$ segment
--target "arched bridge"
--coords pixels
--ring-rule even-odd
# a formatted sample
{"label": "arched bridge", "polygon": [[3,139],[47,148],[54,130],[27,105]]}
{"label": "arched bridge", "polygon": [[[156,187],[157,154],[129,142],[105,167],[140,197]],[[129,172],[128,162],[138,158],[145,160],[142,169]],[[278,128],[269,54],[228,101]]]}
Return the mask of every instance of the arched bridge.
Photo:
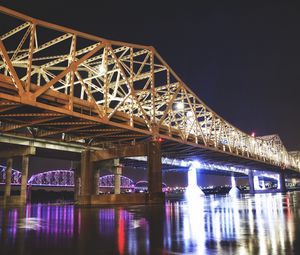
{"label": "arched bridge", "polygon": [[2,24],[0,30],[0,110],[1,132],[19,134],[27,137],[44,138],[72,143],[78,143],[96,147],[108,144],[137,142],[149,139],[165,139],[165,145],[161,148],[164,155],[191,156],[196,154],[209,155],[214,152],[234,157],[299,171],[300,167],[299,152],[289,153],[277,135],[258,137],[252,137],[230,124],[207,106],[178,76],[153,47],[109,40],[32,18],[0,6]]}
{"label": "arched bridge", "polygon": [[[59,187],[74,187],[74,170],[51,170],[43,172],[32,175],[28,181],[28,185],[35,186]],[[106,188],[114,188],[114,175],[105,175],[100,177],[99,178],[99,187]],[[134,181],[127,177],[120,175],[120,188],[134,189],[135,185]],[[21,185],[21,172],[17,170],[13,169],[12,172],[11,183],[14,185]],[[0,184],[4,184],[6,176],[5,177],[6,172],[5,171],[6,167],[0,165]]]}
{"label": "arched bridge", "polygon": [[[112,188],[115,186],[115,182],[114,180],[115,176],[113,175],[106,175],[99,178],[99,187],[105,187]],[[120,178],[120,187],[123,188],[127,188],[132,189],[130,188],[135,188],[135,185],[133,181],[129,178],[121,175]]]}
{"label": "arched bridge", "polygon": [[73,187],[74,185],[74,171],[70,170],[49,170],[51,171],[42,172],[31,176],[31,177],[28,181],[29,186],[30,185],[45,186],[55,186],[60,187],[58,186],[69,187]]}

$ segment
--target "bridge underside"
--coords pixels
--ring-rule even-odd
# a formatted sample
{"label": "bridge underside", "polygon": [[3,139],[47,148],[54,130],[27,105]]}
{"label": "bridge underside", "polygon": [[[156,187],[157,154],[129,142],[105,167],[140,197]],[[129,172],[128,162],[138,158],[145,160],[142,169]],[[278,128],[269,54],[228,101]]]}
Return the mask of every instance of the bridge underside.
{"label": "bridge underside", "polygon": [[[275,166],[270,165],[266,163],[255,161],[245,158],[222,153],[204,148],[196,148],[186,144],[182,144],[170,141],[163,141],[161,144],[161,152],[163,157],[174,159],[190,161],[196,160],[202,163],[224,166],[228,168],[232,167],[236,168],[254,170],[268,171],[277,172],[282,170]],[[51,144],[48,139],[43,139],[35,138],[18,134],[2,134],[0,137],[0,153],[6,151],[14,151],[17,149],[30,147],[30,144],[35,146],[35,156],[43,158],[50,158],[76,161],[80,161],[81,152],[88,148],[85,144],[75,143],[66,143],[61,140],[59,141],[53,139]],[[121,159],[121,163],[126,166],[135,167],[147,168],[147,162],[136,160],[126,159],[125,157]],[[163,164],[163,170],[170,171],[187,171],[189,167],[170,166],[172,165]],[[113,146],[118,147],[128,146],[133,143],[138,144],[136,140],[132,139],[123,144],[118,143]],[[207,170],[209,173],[216,174],[220,173],[225,175],[229,171],[215,170]],[[300,174],[294,170],[284,169],[290,175],[298,176]],[[102,148],[97,146],[98,147],[88,147],[91,148],[102,150]],[[107,140],[111,143],[113,140]]]}
{"label": "bridge underside", "polygon": [[[235,169],[241,169],[258,170],[262,172],[274,172],[278,173],[282,170],[259,162],[255,162],[245,159],[212,151],[206,150],[202,148],[192,148],[187,145],[178,144],[168,141],[164,141],[161,145],[162,155],[164,157],[180,159],[191,161],[196,160],[203,163],[226,167],[226,169],[221,169],[217,167],[210,169],[201,169],[201,174],[228,176],[243,177],[247,177],[247,172],[240,172]],[[33,139],[28,141],[31,144],[35,146],[35,152],[34,156],[40,157],[70,160],[79,162],[81,159],[81,153],[87,148],[82,145],[73,144],[73,148],[70,143],[58,142],[54,141],[50,144],[48,140],[37,139]],[[26,148],[30,148],[23,143],[28,139],[17,136],[7,134],[0,136],[0,156],[7,151],[24,152]],[[126,157],[120,158],[120,164],[126,167],[149,169],[147,159],[143,161]],[[162,171],[188,171],[189,167],[185,167],[167,164],[163,162],[162,167]],[[294,170],[285,169],[285,174],[286,178],[299,178],[300,174]],[[18,157],[22,155],[14,155]]]}
{"label": "bridge underside", "polygon": [[[35,156],[43,158],[50,158],[77,161],[80,161],[81,152],[89,148],[99,150],[105,149],[106,146],[88,146],[86,143],[66,142],[62,139],[45,139],[41,137],[35,137],[31,134],[25,134],[28,130],[20,129],[19,132],[0,134],[0,153],[6,151],[14,151],[21,148],[26,148],[31,146],[35,147]],[[202,163],[224,166],[228,168],[232,167],[242,169],[256,170],[277,172],[282,170],[280,168],[260,161],[255,161],[237,155],[235,156],[228,153],[222,153],[213,149],[209,149],[200,147],[192,147],[188,144],[177,143],[177,142],[166,140],[160,143],[162,157],[181,160],[191,161],[196,160]],[[151,137],[138,141],[132,137],[126,140],[113,143],[114,137],[112,140],[106,137],[106,141],[110,146],[117,147],[129,146],[133,144],[141,144],[144,142],[151,141]],[[121,163],[133,167],[147,168],[147,162],[143,162],[136,160],[132,160],[124,158],[121,158]],[[170,166],[172,165],[163,164],[163,169],[167,171],[187,171],[189,167]],[[285,169],[286,173],[292,176],[299,176],[298,172],[291,169]],[[224,171],[220,170],[207,170],[209,173],[216,174],[220,173],[226,175],[228,171]]]}

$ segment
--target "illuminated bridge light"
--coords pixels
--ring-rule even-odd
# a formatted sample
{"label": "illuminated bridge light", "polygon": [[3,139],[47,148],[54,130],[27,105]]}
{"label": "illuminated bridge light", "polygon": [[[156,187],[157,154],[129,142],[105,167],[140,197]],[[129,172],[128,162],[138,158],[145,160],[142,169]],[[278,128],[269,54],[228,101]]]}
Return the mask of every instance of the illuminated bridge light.
{"label": "illuminated bridge light", "polygon": [[185,106],[183,102],[177,102],[175,105],[176,110],[184,110]]}

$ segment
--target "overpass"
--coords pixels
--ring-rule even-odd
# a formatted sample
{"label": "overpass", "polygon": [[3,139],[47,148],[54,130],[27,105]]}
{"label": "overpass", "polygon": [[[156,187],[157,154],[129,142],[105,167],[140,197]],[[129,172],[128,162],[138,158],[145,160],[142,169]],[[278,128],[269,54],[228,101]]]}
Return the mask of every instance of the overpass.
{"label": "overpass", "polygon": [[[230,124],[211,109],[184,83],[153,47],[110,40],[39,20],[0,6],[0,17],[3,25],[0,29],[0,97],[1,145],[2,157],[7,158],[10,166],[12,157],[19,156],[23,157],[22,182],[26,186],[28,171],[28,155],[46,154],[54,142],[64,144],[63,148],[77,148],[78,152],[70,155],[80,154],[81,168],[80,175],[82,187],[82,193],[79,199],[80,203],[91,203],[92,195],[92,185],[94,177],[93,164],[103,164],[104,160],[133,156],[147,156],[149,173],[149,196],[146,201],[157,201],[161,199],[161,155],[171,158],[188,159],[200,158],[203,162],[243,166],[249,169],[263,169],[283,174],[289,171],[300,172],[300,152],[288,152],[278,135],[252,137]],[[26,141],[22,144],[8,143],[8,138],[13,136]],[[26,201],[26,190],[22,185],[20,201]],[[36,146],[40,140],[46,141],[46,149]],[[122,169],[115,164],[115,172],[120,175]],[[57,147],[52,150],[57,151]]]}

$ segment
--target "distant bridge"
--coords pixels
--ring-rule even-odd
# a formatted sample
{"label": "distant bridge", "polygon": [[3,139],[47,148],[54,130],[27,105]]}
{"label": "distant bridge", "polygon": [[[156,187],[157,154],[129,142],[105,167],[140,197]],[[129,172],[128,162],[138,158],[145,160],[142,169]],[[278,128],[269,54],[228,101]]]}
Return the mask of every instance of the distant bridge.
{"label": "distant bridge", "polygon": [[[74,170],[51,170],[32,175],[28,181],[28,185],[33,186],[58,187],[74,187]],[[114,175],[105,175],[100,177],[99,178],[99,187],[106,188],[114,188]],[[121,188],[134,189],[135,185],[134,181],[129,178],[125,176],[120,176],[121,182],[120,184]],[[13,169],[12,172],[12,185],[21,185],[21,172],[17,170]],[[0,184],[5,184],[5,167],[0,165]]]}

